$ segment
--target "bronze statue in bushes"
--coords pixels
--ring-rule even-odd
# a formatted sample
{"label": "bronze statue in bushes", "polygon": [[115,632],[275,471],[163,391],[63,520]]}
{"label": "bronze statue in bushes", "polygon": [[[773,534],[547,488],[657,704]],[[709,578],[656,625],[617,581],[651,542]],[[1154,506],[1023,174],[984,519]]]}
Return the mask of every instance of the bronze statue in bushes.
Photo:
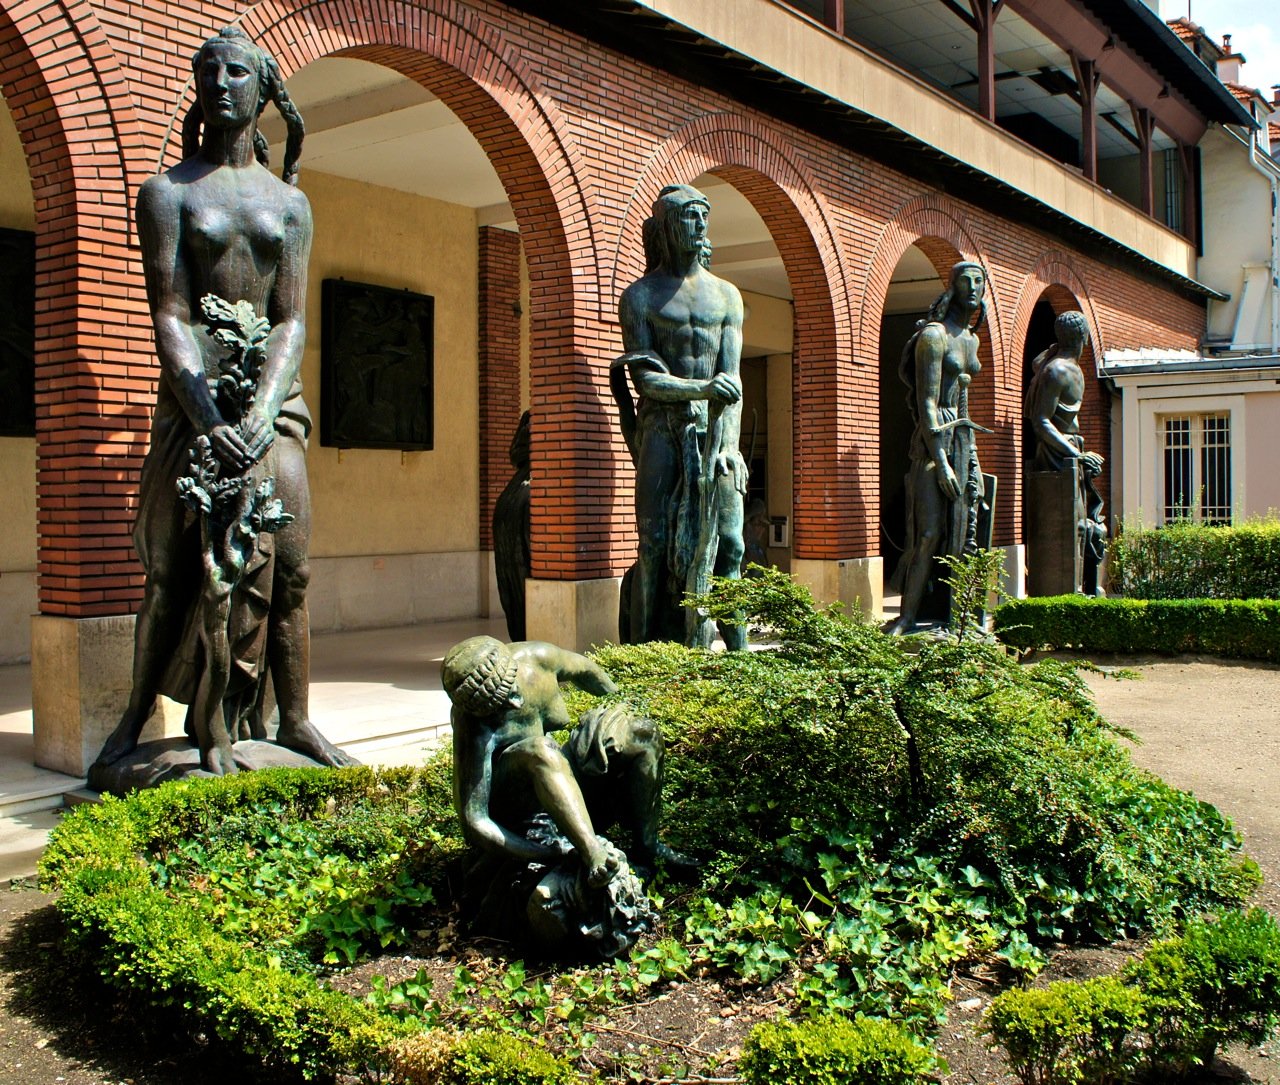
{"label": "bronze statue in bushes", "polygon": [[528,641],[508,644],[480,635],[456,644],[444,657],[441,676],[452,703],[454,801],[470,851],[464,888],[464,908],[476,928],[502,938],[530,940],[549,952],[613,957],[626,951],[655,916],[626,854],[597,832],[617,822],[631,833],[631,859],[643,873],[659,862],[685,870],[693,864],[658,841],[663,760],[662,737],[655,724],[618,703],[586,712],[563,747],[548,733],[572,726],[559,684],[566,681],[601,697],[617,691],[612,679],[591,659],[544,642]]}
{"label": "bronze statue in bushes", "polygon": [[[133,538],[148,577],[136,628],[132,692],[127,709],[90,774],[97,786],[117,790],[192,771],[223,774],[262,762],[233,745],[239,738],[266,738],[263,697],[268,670],[280,716],[275,745],[299,755],[293,763],[340,765],[352,762],[320,734],[308,718],[309,627],[306,600],[310,514],[304,452],[311,419],[300,395],[307,266],[313,228],[309,202],[296,186],[303,127],[273,60],[236,27],[228,27],[204,43],[192,61],[197,98],[184,127],[184,161],[144,183],[139,192],[136,218],[159,362],[159,385]],[[198,758],[166,745],[163,765],[134,748],[161,691],[190,706],[187,730],[199,740]],[[282,181],[269,171],[256,119],[273,101],[289,125]]]}
{"label": "bronze statue in bushes", "polygon": [[1031,379],[1025,396],[1024,412],[1036,445],[1031,470],[1045,472],[1071,472],[1075,474],[1074,511],[1076,561],[1081,581],[1062,590],[1083,590],[1087,594],[1097,593],[1098,570],[1106,549],[1106,524],[1102,513],[1103,501],[1094,484],[1105,462],[1100,454],[1086,450],[1079,428],[1079,414],[1084,396],[1085,378],[1079,362],[1090,337],[1087,321],[1082,312],[1069,310],[1057,316],[1054,327],[1056,342],[1033,360]]}
{"label": "bronze statue in bushes", "polygon": [[[619,410],[622,431],[636,468],[635,508],[639,546],[637,562],[624,578],[620,638],[624,644],[668,640],[709,647],[716,625],[702,613],[680,606],[687,591],[706,592],[711,574],[733,578],[741,576],[747,466],[739,447],[742,404],[740,361],[744,308],[738,288],[710,273],[707,234],[709,204],[705,195],[686,184],[663,187],[644,226],[646,274],[623,292],[619,311],[625,353],[612,364],[611,389]],[[747,646],[744,625],[725,623],[720,631],[730,650]],[[640,402],[633,402],[628,377]]]}
{"label": "bronze statue in bushes", "polygon": [[913,631],[927,590],[936,585],[935,559],[942,555],[957,556],[973,553],[978,547],[979,506],[984,497],[984,482],[976,448],[975,431],[990,432],[969,419],[968,389],[980,369],[977,329],[985,319],[986,273],[979,263],[961,262],[952,267],[948,288],[935,302],[904,348],[899,373],[908,390],[908,401],[915,425],[910,448],[910,466],[906,481],[908,509],[906,548],[891,584],[902,592],[901,615],[885,628],[892,635]]}

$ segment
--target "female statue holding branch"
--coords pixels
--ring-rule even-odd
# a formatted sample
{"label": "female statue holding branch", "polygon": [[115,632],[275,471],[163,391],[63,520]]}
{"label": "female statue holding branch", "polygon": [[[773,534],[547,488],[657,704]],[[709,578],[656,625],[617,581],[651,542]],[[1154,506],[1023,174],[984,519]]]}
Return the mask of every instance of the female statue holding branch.
{"label": "female statue holding branch", "polygon": [[[304,452],[311,419],[301,396],[300,369],[304,339],[304,306],[312,224],[308,199],[295,187],[303,132],[301,119],[286,93],[275,62],[236,27],[228,27],[204,43],[193,62],[197,99],[184,126],[184,161],[141,186],[136,215],[161,373],[134,539],[148,579],[136,626],[133,689],[127,710],[99,757],[99,766],[116,762],[132,751],[160,692],[192,705],[196,732],[216,716],[228,741],[201,742],[202,767],[218,775],[237,770],[230,747],[236,737],[264,737],[262,685],[268,665],[280,714],[277,742],[324,764],[349,764],[349,759],[324,739],[308,720],[309,630],[305,598],[310,511]],[[209,636],[201,609],[206,568],[202,567],[201,520],[179,496],[179,481],[196,470],[197,447],[208,464],[208,473],[253,491],[270,478],[285,513],[249,545],[226,635],[229,658],[214,661],[227,680],[209,689]],[[218,380],[225,377],[226,337],[208,320],[210,299],[261,317],[255,377],[241,417],[228,417]],[[282,181],[266,168],[266,142],[257,130],[257,117],[271,100],[287,120],[289,131]]]}

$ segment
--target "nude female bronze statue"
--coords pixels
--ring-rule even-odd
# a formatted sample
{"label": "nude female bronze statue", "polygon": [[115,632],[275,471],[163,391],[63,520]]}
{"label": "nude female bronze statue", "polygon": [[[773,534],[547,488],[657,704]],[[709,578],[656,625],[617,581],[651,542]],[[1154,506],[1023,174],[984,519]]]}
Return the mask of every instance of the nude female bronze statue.
{"label": "nude female bronze statue", "polygon": [[[714,626],[693,614],[687,617],[680,603],[688,589],[703,589],[708,575],[740,577],[743,552],[743,507],[748,468],[739,448],[742,404],[740,362],[744,308],[738,288],[709,272],[708,203],[706,196],[688,184],[663,187],[645,225],[646,275],[623,291],[619,314],[626,353],[614,362],[611,384],[636,470],[635,508],[639,541],[638,561],[624,582],[622,641],[629,644],[663,639],[709,645]],[[721,631],[729,649],[746,647],[745,625],[725,625]],[[640,402],[636,409],[627,386],[628,375]]]}
{"label": "nude female bronze statue", "polygon": [[[286,92],[275,61],[234,26],[205,41],[193,60],[197,98],[184,124],[184,159],[174,169],[145,181],[139,192],[136,215],[160,372],[150,447],[144,466],[134,540],[146,574],[144,599],[136,621],[132,697],[94,768],[118,762],[132,752],[161,692],[190,705],[188,730],[214,727],[208,742],[201,736],[201,767],[218,775],[238,770],[230,746],[237,737],[264,737],[262,690],[268,668],[280,714],[275,742],[323,764],[342,765],[352,760],[323,738],[308,718],[309,632],[306,598],[310,512],[304,449],[312,420],[301,397],[300,369],[305,331],[304,307],[312,224],[309,202],[296,185],[304,125]],[[252,547],[229,621],[225,647],[210,640],[200,518],[178,494],[179,480],[191,481],[198,452],[206,459],[202,476],[257,490],[268,478],[284,512]],[[225,418],[220,381],[231,333],[208,322],[211,304],[247,313],[246,327],[257,321],[259,364],[244,417]],[[282,181],[271,174],[257,119],[269,100],[275,103],[289,126]]]}
{"label": "nude female bronze statue", "polygon": [[907,487],[908,516],[906,549],[892,581],[903,593],[899,617],[885,628],[892,635],[912,632],[938,556],[971,553],[977,548],[978,507],[983,497],[983,479],[976,448],[975,430],[981,429],[968,416],[968,387],[980,370],[977,330],[985,318],[986,273],[980,264],[960,261],[951,270],[948,288],[932,305],[927,316],[905,346],[899,373],[908,389],[908,401],[914,420]]}

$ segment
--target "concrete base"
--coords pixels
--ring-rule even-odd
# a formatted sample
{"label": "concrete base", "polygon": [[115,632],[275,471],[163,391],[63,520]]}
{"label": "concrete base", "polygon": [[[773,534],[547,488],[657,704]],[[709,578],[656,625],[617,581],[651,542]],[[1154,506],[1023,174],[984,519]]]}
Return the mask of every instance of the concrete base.
{"label": "concrete base", "polygon": [[[35,615],[31,622],[32,665],[31,669],[35,764],[76,777],[83,777],[125,709],[131,691],[135,617],[125,616],[79,619]],[[160,706],[142,732],[142,742],[181,734],[186,709],[162,697]]]}
{"label": "concrete base", "polygon": [[571,650],[583,652],[595,645],[618,640],[620,577],[594,580],[572,581],[555,581],[532,579],[526,581],[527,634],[529,639],[547,641]]}
{"label": "concrete base", "polygon": [[401,554],[310,558],[312,578],[307,592],[312,633],[319,633],[351,629],[380,628],[455,620],[491,612],[487,602],[493,555],[479,551]]}
{"label": "concrete base", "polygon": [[878,556],[837,560],[817,560],[792,557],[791,574],[796,581],[808,588],[821,606],[840,601],[851,611],[860,610],[863,615],[876,619],[881,618],[884,604],[883,585],[883,558]]}
{"label": "concrete base", "polygon": [[1026,547],[1023,543],[1003,546],[1005,556],[1003,590],[1005,597],[1019,599],[1026,597]]}

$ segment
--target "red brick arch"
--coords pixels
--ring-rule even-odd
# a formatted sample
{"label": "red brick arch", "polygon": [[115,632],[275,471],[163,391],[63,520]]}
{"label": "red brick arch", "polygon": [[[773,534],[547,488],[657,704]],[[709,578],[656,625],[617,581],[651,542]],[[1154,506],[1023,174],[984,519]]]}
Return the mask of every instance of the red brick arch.
{"label": "red brick arch", "polygon": [[88,0],[62,0],[45,4],[8,4],[0,9],[0,84],[24,145],[34,197],[36,222],[36,328],[35,332],[40,611],[45,614],[79,617],[124,612],[140,597],[141,577],[129,569],[131,514],[120,495],[122,477],[138,468],[144,453],[153,381],[147,367],[137,363],[151,337],[139,272],[130,256],[130,194],[141,178],[131,165],[144,141],[119,61]]}
{"label": "red brick arch", "polygon": [[[840,369],[851,357],[850,275],[831,215],[804,166],[765,124],[737,113],[704,114],[671,134],[651,156],[631,192],[618,235],[606,297],[616,298],[624,285],[643,275],[642,226],[662,185],[690,181],[709,171],[734,186],[755,208],[769,228],[788,275],[794,302],[793,359],[794,420],[793,551],[798,558],[849,556],[868,530],[857,499],[857,483],[849,459],[837,455],[860,397]],[[715,240],[713,208],[711,238]]]}

